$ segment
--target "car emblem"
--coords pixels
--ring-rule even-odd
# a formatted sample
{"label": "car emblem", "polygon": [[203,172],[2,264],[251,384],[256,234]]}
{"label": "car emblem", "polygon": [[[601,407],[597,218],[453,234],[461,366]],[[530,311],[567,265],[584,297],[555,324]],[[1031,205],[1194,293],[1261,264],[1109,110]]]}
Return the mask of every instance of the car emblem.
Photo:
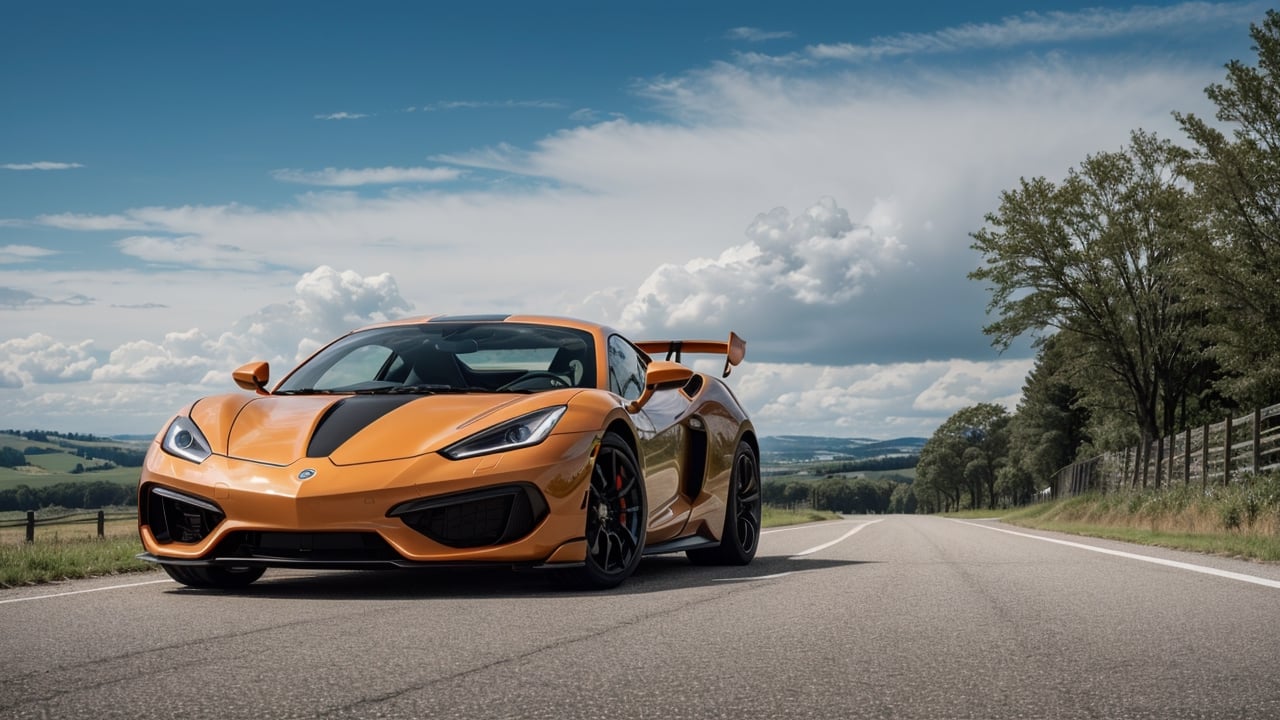
{"label": "car emblem", "polygon": [[307,468],[300,472],[298,476],[298,480],[307,480],[315,476],[316,470]]}

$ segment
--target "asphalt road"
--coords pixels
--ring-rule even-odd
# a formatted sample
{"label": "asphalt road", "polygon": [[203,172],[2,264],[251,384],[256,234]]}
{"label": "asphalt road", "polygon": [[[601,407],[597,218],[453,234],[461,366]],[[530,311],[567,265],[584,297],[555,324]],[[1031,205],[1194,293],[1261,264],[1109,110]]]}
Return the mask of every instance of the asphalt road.
{"label": "asphalt road", "polygon": [[1280,567],[933,517],[890,516],[847,520],[768,532],[756,562],[747,568],[698,568],[678,556],[646,559],[635,576],[619,590],[593,594],[560,591],[542,577],[501,572],[315,573],[272,571],[247,590],[231,593],[185,589],[154,573],[0,591],[0,718],[1176,718],[1280,718]]}

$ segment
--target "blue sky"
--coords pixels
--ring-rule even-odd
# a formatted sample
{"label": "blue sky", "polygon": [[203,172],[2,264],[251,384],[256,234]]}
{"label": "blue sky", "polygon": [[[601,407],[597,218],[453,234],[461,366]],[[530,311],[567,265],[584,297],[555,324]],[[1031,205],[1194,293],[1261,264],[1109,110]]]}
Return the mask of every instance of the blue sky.
{"label": "blue sky", "polygon": [[1020,176],[1060,177],[1089,153],[1120,148],[1137,127],[1180,139],[1171,111],[1211,112],[1202,92],[1230,59],[1251,60],[1247,25],[1263,18],[1266,3],[1022,3],[662,2],[631,6],[600,2],[362,3],[8,2],[0,26],[0,271],[0,425],[115,433],[151,432],[177,407],[200,394],[230,390],[229,369],[256,358],[287,366],[333,335],[371,320],[416,313],[514,311],[582,315],[646,337],[719,337],[734,328],[749,339],[748,361],[733,382],[764,432],[878,437],[925,435],[959,407],[986,400],[1014,405],[1031,357],[1025,345],[998,356],[981,333],[986,293],[963,276],[977,264],[967,237]]}

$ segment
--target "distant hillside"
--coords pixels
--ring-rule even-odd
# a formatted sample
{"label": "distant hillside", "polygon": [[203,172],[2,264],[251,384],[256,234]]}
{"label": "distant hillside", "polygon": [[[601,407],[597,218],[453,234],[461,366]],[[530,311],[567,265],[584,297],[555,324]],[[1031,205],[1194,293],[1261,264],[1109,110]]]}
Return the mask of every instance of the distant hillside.
{"label": "distant hillside", "polygon": [[768,436],[760,438],[762,464],[774,464],[840,460],[864,460],[888,457],[913,457],[918,456],[927,439],[916,437],[906,437],[889,440],[878,440],[862,438],[838,438],[811,436],[784,435],[780,436]]}

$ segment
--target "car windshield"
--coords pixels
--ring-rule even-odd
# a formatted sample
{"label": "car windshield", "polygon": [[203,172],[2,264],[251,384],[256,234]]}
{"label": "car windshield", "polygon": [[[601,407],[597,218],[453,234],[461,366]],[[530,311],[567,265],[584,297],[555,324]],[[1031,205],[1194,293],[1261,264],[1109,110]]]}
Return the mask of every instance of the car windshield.
{"label": "car windshield", "polygon": [[498,322],[428,322],[419,324],[378,328],[352,333],[329,345],[290,374],[275,392],[279,394],[368,393],[532,392],[567,387],[594,387],[596,383],[595,356],[592,335],[581,330],[541,325]]}

